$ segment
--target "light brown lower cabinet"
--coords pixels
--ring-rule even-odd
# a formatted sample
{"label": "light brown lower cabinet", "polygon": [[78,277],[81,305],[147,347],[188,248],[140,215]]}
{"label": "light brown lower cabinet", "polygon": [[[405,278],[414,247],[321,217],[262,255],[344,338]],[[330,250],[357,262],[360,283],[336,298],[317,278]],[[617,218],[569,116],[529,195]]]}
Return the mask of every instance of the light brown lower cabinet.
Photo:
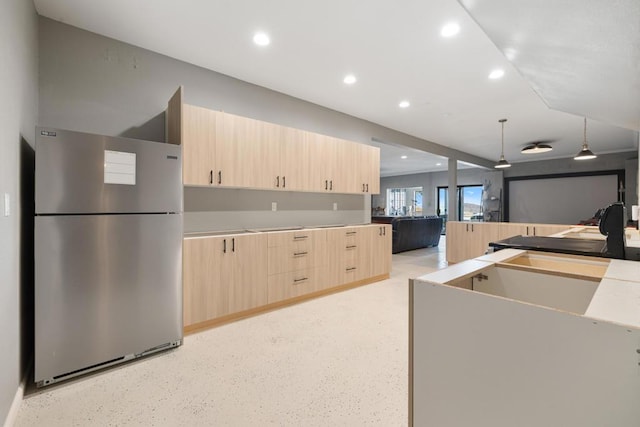
{"label": "light brown lower cabinet", "polygon": [[191,325],[240,311],[246,310],[267,304],[267,291],[264,285],[264,279],[267,274],[267,237],[263,234],[236,235],[192,238],[184,239],[183,258],[183,318],[185,326]]}
{"label": "light brown lower cabinet", "polygon": [[308,268],[310,269],[297,270],[268,276],[267,286],[268,290],[268,302],[273,303],[308,294],[321,290],[322,272],[320,268]]}
{"label": "light brown lower cabinet", "polygon": [[276,303],[342,286],[379,280],[391,272],[391,226],[375,225],[302,230],[203,237],[188,237],[184,239],[183,281],[184,325],[186,329],[198,329],[217,319]]}
{"label": "light brown lower cabinet", "polygon": [[547,236],[561,232],[572,227],[568,225],[523,223],[494,222],[464,222],[448,221],[446,227],[446,245],[447,261],[450,263],[455,263],[474,258],[482,255],[488,250],[488,243],[519,235],[530,236]]}

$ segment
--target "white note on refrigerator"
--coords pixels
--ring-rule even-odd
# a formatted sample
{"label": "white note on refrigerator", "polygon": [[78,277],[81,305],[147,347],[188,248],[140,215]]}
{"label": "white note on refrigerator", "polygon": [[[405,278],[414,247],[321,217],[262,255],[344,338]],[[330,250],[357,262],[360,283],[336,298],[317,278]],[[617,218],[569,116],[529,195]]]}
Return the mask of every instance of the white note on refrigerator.
{"label": "white note on refrigerator", "polygon": [[104,184],[136,185],[136,153],[122,152],[117,151],[105,150],[104,160]]}

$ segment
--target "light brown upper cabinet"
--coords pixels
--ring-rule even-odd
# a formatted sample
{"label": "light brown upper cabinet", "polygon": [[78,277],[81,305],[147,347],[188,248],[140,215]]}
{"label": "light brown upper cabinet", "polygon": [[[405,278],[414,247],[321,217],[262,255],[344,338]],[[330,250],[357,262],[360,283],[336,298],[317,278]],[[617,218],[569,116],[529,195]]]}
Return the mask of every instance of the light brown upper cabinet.
{"label": "light brown upper cabinet", "polygon": [[200,107],[183,104],[182,138],[183,152],[183,185],[213,185],[215,180],[214,174],[217,174],[216,165],[216,141],[221,137],[220,133],[222,125],[220,113]]}
{"label": "light brown upper cabinet", "polygon": [[182,103],[182,93],[181,88],[169,102],[167,110],[167,128],[168,142],[183,145],[183,185],[321,192],[379,194],[379,173],[380,157],[378,148],[319,134]]}

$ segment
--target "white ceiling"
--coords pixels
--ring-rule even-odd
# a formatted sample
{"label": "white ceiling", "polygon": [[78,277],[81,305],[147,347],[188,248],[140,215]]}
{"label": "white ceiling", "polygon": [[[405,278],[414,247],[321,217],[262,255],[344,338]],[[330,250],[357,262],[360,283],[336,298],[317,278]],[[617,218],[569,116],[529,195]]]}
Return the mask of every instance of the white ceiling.
{"label": "white ceiling", "polygon": [[[494,161],[500,156],[500,126],[497,119],[505,118],[505,157],[512,162],[575,156],[582,144],[583,115],[589,117],[588,146],[597,153],[637,150],[640,121],[640,0],[522,0],[462,1],[473,17],[455,0],[405,0],[399,3],[386,0],[325,0],[319,3],[294,0],[253,1],[249,0],[34,0],[38,14],[166,55],[364,119],[430,141]],[[387,146],[381,151],[382,175],[434,170],[438,161],[446,168],[446,159],[409,149]],[[554,151],[530,157],[519,153],[528,142],[551,139]],[[448,39],[439,36],[442,25],[455,20],[462,28],[458,35]],[[268,32],[272,42],[268,47],[257,47],[251,40],[257,30]],[[505,76],[498,81],[486,78],[493,68],[504,68]],[[348,87],[341,81],[348,72],[357,75],[358,82]],[[397,108],[403,98],[412,102],[408,109]],[[408,155],[406,161],[397,161],[400,155]]]}

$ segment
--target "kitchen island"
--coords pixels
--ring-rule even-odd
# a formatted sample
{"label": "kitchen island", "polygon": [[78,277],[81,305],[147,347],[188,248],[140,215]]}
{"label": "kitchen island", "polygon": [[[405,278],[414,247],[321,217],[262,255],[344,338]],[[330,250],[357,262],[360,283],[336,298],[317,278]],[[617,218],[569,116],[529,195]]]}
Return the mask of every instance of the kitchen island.
{"label": "kitchen island", "polygon": [[410,281],[410,357],[409,366],[410,400],[410,425],[573,426],[640,426],[640,262],[510,249],[505,250],[466,261]]}

